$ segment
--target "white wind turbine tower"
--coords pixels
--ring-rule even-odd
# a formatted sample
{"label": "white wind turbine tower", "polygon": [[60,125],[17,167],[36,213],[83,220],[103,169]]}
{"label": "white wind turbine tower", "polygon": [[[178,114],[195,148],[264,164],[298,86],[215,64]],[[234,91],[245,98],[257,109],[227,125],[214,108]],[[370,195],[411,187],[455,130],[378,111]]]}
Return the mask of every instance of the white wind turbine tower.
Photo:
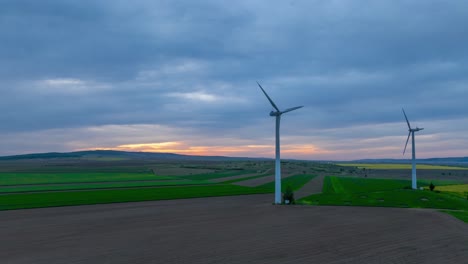
{"label": "white wind turbine tower", "polygon": [[271,111],[270,116],[276,116],[276,147],[275,176],[275,204],[281,204],[281,175],[280,154],[280,123],[281,115],[288,112],[304,107],[303,106],[299,106],[291,108],[281,111],[279,109],[265,91],[259,83],[257,82],[258,85],[265,95],[270,102],[273,107],[276,111]]}
{"label": "white wind turbine tower", "polygon": [[412,137],[412,189],[417,189],[416,166],[415,147],[415,140],[414,133],[424,129],[425,128],[421,128],[415,127],[417,128],[411,128],[410,122],[409,122],[405,112],[404,109],[402,109],[407,123],[408,124],[409,132],[408,136],[403,153],[404,156],[406,149],[410,136]]}

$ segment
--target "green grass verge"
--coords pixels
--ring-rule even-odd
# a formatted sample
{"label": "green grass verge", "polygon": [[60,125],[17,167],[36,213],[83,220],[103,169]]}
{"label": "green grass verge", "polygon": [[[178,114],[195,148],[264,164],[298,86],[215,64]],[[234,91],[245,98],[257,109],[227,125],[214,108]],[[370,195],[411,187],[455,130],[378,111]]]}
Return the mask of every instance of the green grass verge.
{"label": "green grass verge", "polygon": [[448,180],[418,180],[417,182],[419,187],[424,187],[429,186],[431,182],[437,187],[449,185],[458,185],[462,183],[458,181]]}
{"label": "green grass verge", "polygon": [[466,223],[468,223],[468,211],[456,211],[442,210],[440,211],[451,215],[465,222]]}
{"label": "green grass verge", "polygon": [[[380,164],[348,163],[340,163],[336,165],[342,166],[355,167],[356,167],[360,169],[364,168],[369,169],[411,169],[413,165],[409,164]],[[449,170],[468,170],[468,167],[445,166],[438,165],[418,164],[417,164],[417,169],[428,169]]]}
{"label": "green grass verge", "polygon": [[342,205],[365,206],[397,207],[426,208],[453,209],[468,210],[468,203],[467,201],[457,197],[434,193],[429,191],[409,190],[393,190],[389,191],[382,191],[367,193],[356,193],[334,194],[317,194],[306,197],[300,200],[300,203],[314,205]]}
{"label": "green grass verge", "polygon": [[123,189],[83,191],[57,192],[0,195],[0,210],[49,207],[60,206],[83,205],[111,203],[130,202],[157,200],[162,200],[221,196],[268,193],[273,191],[267,188],[254,188],[232,185],[208,185],[206,186],[191,186],[173,187],[157,188]]}
{"label": "green grass verge", "polygon": [[329,176],[324,178],[324,182],[322,192],[334,194],[335,193],[355,193],[377,191],[381,191],[398,189],[402,189],[411,186],[411,183],[407,180],[381,179],[364,178],[341,177]]}
{"label": "green grass verge", "polygon": [[413,190],[409,189],[411,182],[406,180],[375,179],[359,178],[324,177],[323,193],[313,195],[300,199],[299,202],[312,205],[343,205],[366,206],[400,207],[423,208],[455,209],[458,210],[468,210],[468,200],[457,197],[449,194],[439,193],[429,191]]}
{"label": "green grass verge", "polygon": [[96,182],[130,181],[149,180],[174,180],[174,177],[162,176],[157,176],[151,173],[127,173],[105,172],[75,172],[71,173],[0,173],[0,184],[5,186],[10,185],[40,184],[63,183],[73,183]]}
{"label": "green grass verge", "polygon": [[143,187],[165,186],[186,185],[202,185],[213,184],[212,182],[206,181],[177,180],[172,181],[169,180],[165,181],[136,182],[101,183],[93,183],[71,184],[49,185],[27,185],[10,187],[6,187],[0,188],[0,194],[24,192],[33,192],[56,191],[77,190],[100,189],[126,188]]}

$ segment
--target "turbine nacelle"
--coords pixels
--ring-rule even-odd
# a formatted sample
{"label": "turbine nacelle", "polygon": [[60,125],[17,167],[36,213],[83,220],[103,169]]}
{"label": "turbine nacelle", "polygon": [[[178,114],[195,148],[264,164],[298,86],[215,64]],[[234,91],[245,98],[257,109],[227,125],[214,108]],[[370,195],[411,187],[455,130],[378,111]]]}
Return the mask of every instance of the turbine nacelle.
{"label": "turbine nacelle", "polygon": [[421,128],[415,127],[417,128],[411,128],[410,122],[409,121],[403,108],[402,110],[403,112],[408,126],[408,130],[411,134],[411,132],[416,132],[424,129],[425,128]]}
{"label": "turbine nacelle", "polygon": [[257,81],[257,83],[258,85],[269,101],[273,107],[276,111],[272,111],[270,112],[270,116],[280,116],[285,113],[295,110],[296,110],[303,107],[304,106],[300,106],[289,108],[283,111],[280,111],[279,109],[273,101],[262,87]]}
{"label": "turbine nacelle", "polygon": [[417,128],[411,128],[410,122],[409,121],[403,108],[402,110],[403,112],[408,126],[408,130],[409,132],[405,146],[403,153],[403,155],[405,154],[407,146],[408,143],[412,133],[420,131],[424,129],[425,128],[421,128],[415,127]]}

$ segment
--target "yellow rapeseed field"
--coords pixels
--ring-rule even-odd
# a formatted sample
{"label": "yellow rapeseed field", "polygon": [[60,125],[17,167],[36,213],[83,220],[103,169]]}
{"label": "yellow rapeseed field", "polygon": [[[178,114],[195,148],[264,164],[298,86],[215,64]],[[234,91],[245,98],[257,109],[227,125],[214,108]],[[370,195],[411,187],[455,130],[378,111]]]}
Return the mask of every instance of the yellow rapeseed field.
{"label": "yellow rapeseed field", "polygon": [[468,184],[459,184],[457,185],[452,185],[440,186],[436,186],[435,189],[436,190],[443,192],[450,192],[459,195],[463,197],[466,197],[468,193]]}

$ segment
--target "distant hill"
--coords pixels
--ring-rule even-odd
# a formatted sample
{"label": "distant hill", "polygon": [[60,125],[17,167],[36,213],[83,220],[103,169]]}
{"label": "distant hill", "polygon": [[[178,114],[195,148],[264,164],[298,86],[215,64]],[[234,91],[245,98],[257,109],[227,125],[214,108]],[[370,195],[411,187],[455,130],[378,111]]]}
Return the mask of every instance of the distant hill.
{"label": "distant hill", "polygon": [[[17,155],[0,157],[0,161],[5,160],[47,159],[120,159],[147,160],[170,160],[211,161],[232,161],[255,160],[273,160],[269,158],[231,157],[221,156],[198,156],[169,153],[141,152],[113,151],[114,150],[96,150],[92,151],[82,151],[61,153],[57,152]],[[449,157],[447,158],[439,158],[417,159],[418,163],[428,164],[449,165],[461,165],[468,166],[468,157]],[[411,159],[359,159],[361,160],[345,161],[339,163],[401,163],[399,164],[411,163]],[[339,161],[329,161],[327,162],[335,163]]]}
{"label": "distant hill", "polygon": [[95,150],[93,151],[82,151],[62,153],[57,152],[17,155],[0,157],[0,160],[14,160],[37,159],[46,159],[85,158],[106,158],[110,159],[115,158],[132,159],[165,160],[181,160],[204,161],[227,161],[250,160],[272,160],[265,158],[231,157],[219,156],[197,156],[168,153],[140,152],[112,151],[114,150]]}

